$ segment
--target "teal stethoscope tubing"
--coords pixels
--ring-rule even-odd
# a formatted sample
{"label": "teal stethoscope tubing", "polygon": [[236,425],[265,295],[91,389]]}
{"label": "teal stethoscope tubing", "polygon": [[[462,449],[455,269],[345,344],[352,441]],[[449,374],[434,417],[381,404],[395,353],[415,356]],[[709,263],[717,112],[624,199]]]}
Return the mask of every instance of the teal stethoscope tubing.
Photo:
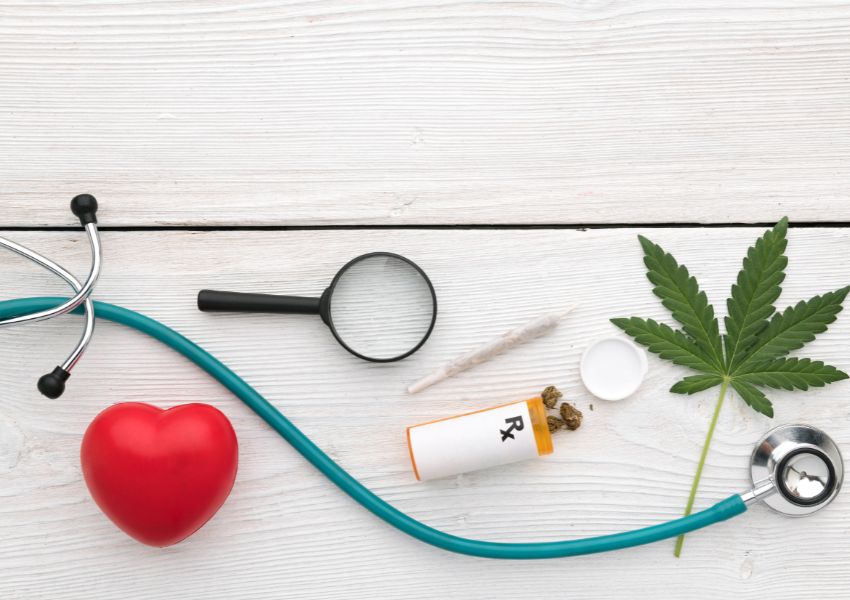
{"label": "teal stethoscope tubing", "polygon": [[[102,302],[94,302],[96,316],[131,327],[154,338],[185,356],[217,380],[252,409],[312,464],[342,490],[374,514],[398,529],[422,541],[446,550],[480,557],[506,559],[536,559],[574,556],[608,551],[645,544],[687,533],[730,518],[747,511],[746,503],[736,494],[703,511],[665,523],[627,532],[582,539],[547,542],[502,543],[469,539],[449,534],[430,527],[393,507],[368,489],[329,457],[270,403],[247,383],[217,359],[187,338],[154,319],[122,307]],[[0,319],[49,309],[64,302],[66,298],[43,297],[20,299],[0,302]]]}

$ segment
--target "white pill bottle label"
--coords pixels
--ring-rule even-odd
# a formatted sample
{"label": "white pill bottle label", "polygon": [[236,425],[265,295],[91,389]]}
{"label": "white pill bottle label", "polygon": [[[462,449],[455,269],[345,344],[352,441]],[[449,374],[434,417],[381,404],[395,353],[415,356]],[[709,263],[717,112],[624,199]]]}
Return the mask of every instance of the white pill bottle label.
{"label": "white pill bottle label", "polygon": [[538,439],[541,435],[540,425],[534,426],[531,411],[537,408],[538,402],[542,413],[542,403],[538,397],[492,408],[409,427],[407,431],[409,449],[415,475],[421,481],[449,476],[536,457],[551,451],[551,440],[547,428],[543,430],[549,441],[548,451],[542,447]]}

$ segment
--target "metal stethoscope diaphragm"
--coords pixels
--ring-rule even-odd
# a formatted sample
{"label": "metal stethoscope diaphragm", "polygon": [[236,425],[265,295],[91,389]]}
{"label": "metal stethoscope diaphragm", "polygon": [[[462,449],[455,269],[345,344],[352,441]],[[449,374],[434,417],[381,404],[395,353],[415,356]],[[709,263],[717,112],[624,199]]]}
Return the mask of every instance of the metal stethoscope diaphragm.
{"label": "metal stethoscope diaphragm", "polygon": [[776,512],[790,516],[804,516],[817,511],[829,504],[837,495],[843,482],[843,461],[839,449],[833,440],[819,429],[808,425],[795,424],[781,426],[769,431],[756,446],[751,457],[751,475],[754,489],[741,497],[747,502],[761,501]]}
{"label": "metal stethoscope diaphragm", "polygon": [[55,399],[62,395],[71,372],[82,356],[90,342],[94,331],[95,321],[94,308],[90,296],[100,275],[102,263],[102,251],[97,226],[96,214],[98,207],[96,199],[88,194],[82,194],[73,198],[71,205],[72,213],[78,218],[86,233],[91,247],[91,267],[85,282],[81,284],[77,278],[55,262],[32,250],[0,236],[0,247],[6,248],[54,273],[68,283],[75,292],[74,296],[55,307],[31,313],[0,320],[0,327],[45,320],[68,313],[83,305],[85,314],[85,322],[83,332],[77,344],[65,360],[51,372],[41,377],[38,382],[38,390],[48,398]]}

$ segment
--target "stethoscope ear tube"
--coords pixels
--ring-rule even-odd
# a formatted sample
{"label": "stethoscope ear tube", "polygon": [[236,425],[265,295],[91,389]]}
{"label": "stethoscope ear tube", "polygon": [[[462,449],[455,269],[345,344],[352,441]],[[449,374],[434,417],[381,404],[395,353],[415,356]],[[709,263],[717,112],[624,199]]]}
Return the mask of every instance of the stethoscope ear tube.
{"label": "stethoscope ear tube", "polygon": [[97,202],[92,196],[85,194],[74,198],[71,203],[72,212],[80,219],[88,238],[91,249],[91,265],[89,273],[84,283],[80,284],[73,276],[54,262],[34,251],[4,238],[0,238],[0,245],[49,270],[66,280],[75,290],[76,294],[59,305],[49,309],[5,319],[0,319],[0,326],[7,326],[29,322],[46,320],[72,311],[84,303],[85,299],[90,296],[99,277],[102,265],[102,251],[96,221]]}
{"label": "stethoscope ear tube", "polygon": [[[627,532],[582,539],[547,542],[505,543],[468,539],[437,530],[400,511],[377,496],[336,463],[270,403],[247,383],[217,359],[190,340],[156,320],[122,307],[96,301],[93,306],[97,316],[128,326],[148,335],[177,351],[203,369],[228,389],[265,421],[332,482],[368,510],[394,527],[426,543],[454,552],[488,558],[513,559],[536,559],[565,557],[602,552],[646,544],[688,533],[741,514],[748,509],[741,496],[736,494],[703,511],[665,523]],[[0,302],[0,318],[48,309],[63,302],[63,298],[29,298]]]}
{"label": "stethoscope ear tube", "polygon": [[70,312],[84,304],[86,319],[83,332],[77,344],[62,364],[57,366],[53,371],[41,377],[38,382],[38,390],[48,398],[55,399],[62,395],[71,372],[87,348],[93,334],[95,323],[93,306],[89,298],[100,275],[102,262],[102,252],[96,222],[98,205],[96,199],[88,194],[80,194],[71,201],[71,210],[79,219],[86,232],[91,247],[92,263],[86,281],[82,284],[70,273],[56,263],[34,251],[10,240],[0,237],[0,247],[4,247],[50,271],[66,281],[76,291],[74,296],[51,308],[17,315],[0,320],[0,327],[44,320]]}

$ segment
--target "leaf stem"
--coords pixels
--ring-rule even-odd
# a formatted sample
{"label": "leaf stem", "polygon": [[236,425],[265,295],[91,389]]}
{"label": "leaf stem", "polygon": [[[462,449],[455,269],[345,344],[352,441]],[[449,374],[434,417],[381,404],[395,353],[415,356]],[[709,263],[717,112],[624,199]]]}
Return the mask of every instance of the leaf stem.
{"label": "leaf stem", "polygon": [[[694,479],[691,487],[688,501],[684,512],[684,516],[690,515],[692,511],[696,495],[712,438],[729,384],[729,379],[724,377],[720,390],[718,399],[706,437]],[[674,554],[677,558],[680,557],[684,541],[684,534],[677,537]]]}

